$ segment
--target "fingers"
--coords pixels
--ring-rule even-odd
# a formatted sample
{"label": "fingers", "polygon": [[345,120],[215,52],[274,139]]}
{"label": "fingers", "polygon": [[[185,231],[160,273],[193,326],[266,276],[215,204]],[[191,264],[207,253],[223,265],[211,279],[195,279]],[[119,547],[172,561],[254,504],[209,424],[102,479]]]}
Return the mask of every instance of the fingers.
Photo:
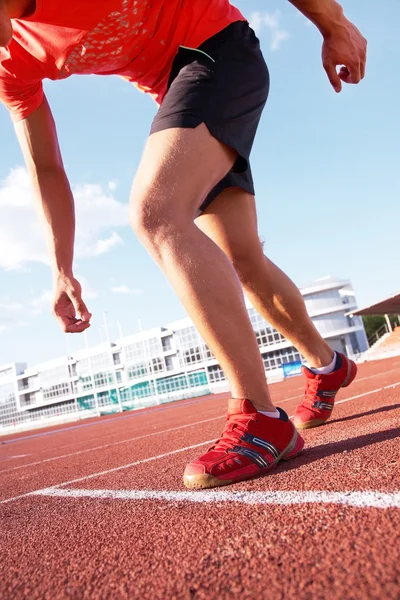
{"label": "fingers", "polygon": [[79,287],[75,287],[71,289],[68,294],[74,307],[76,315],[80,318],[80,320],[85,322],[89,322],[92,316],[83,300],[82,299],[80,285]]}
{"label": "fingers", "polygon": [[90,327],[90,323],[86,321],[83,321],[79,319],[69,317],[64,315],[55,315],[64,333],[81,333]]}
{"label": "fingers", "polygon": [[63,279],[58,280],[55,290],[53,309],[54,314],[64,333],[81,333],[90,327],[90,320],[92,316],[82,298],[82,290],[79,282],[75,279]]}
{"label": "fingers", "polygon": [[336,93],[340,93],[342,89],[342,86],[341,79],[338,74],[336,69],[336,65],[334,63],[328,62],[324,62],[324,64],[323,65],[329,80],[332,86]]}
{"label": "fingers", "polygon": [[81,333],[89,328],[90,328],[90,324],[91,323],[78,320],[74,323],[72,323],[68,325],[64,331],[66,333]]}
{"label": "fingers", "polygon": [[357,63],[359,64],[348,67],[346,66],[342,66],[339,72],[339,76],[342,81],[348,84],[357,84],[361,81],[362,77],[361,70],[361,63]]}

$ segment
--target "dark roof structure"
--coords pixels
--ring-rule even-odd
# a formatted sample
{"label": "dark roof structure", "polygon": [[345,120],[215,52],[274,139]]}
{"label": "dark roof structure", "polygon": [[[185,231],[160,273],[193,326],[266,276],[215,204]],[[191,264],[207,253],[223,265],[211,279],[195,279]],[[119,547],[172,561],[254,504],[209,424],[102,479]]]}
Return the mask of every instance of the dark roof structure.
{"label": "dark roof structure", "polygon": [[355,311],[350,314],[355,316],[368,315],[387,315],[395,314],[400,315],[400,293],[399,293],[372,305]]}

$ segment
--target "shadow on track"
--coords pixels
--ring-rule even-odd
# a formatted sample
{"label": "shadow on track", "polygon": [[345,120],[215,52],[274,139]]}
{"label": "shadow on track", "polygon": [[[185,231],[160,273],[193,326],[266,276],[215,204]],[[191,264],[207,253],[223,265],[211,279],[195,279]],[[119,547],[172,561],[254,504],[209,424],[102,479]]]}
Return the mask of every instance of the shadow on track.
{"label": "shadow on track", "polygon": [[397,439],[400,435],[400,428],[394,428],[357,437],[336,442],[332,442],[307,449],[307,445],[303,454],[287,463],[280,463],[275,472],[284,472],[307,465],[327,457],[344,452],[349,452],[369,446],[380,442]]}
{"label": "shadow on track", "polygon": [[338,423],[347,421],[363,417],[381,413],[388,412],[392,410],[400,409],[400,403],[392,405],[389,405],[379,408],[366,412],[351,415],[346,417],[335,419],[329,420],[329,424]]}

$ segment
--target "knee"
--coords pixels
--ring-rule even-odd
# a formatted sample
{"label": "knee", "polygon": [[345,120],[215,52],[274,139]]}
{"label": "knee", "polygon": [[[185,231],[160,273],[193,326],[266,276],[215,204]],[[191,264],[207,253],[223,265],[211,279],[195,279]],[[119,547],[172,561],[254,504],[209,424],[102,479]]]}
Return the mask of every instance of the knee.
{"label": "knee", "polygon": [[153,193],[151,194],[146,193],[144,194],[136,194],[131,200],[129,211],[129,221],[132,228],[139,239],[149,250],[160,249],[173,238],[181,225],[179,215],[175,214],[173,210],[167,208],[160,197]]}
{"label": "knee", "polygon": [[231,255],[231,261],[236,272],[243,287],[252,288],[258,285],[259,280],[265,269],[265,258],[262,252],[262,248],[256,252],[236,252]]}

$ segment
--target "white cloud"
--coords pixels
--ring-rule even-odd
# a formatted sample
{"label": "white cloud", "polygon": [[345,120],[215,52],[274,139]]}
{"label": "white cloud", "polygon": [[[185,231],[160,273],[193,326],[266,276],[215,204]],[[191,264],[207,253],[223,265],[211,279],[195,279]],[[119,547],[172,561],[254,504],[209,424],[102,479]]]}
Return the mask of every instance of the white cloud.
{"label": "white cloud", "polygon": [[42,293],[31,301],[31,305],[34,310],[35,315],[36,314],[42,311],[43,308],[48,307],[51,305],[52,298],[52,294],[51,290],[44,290]]}
{"label": "white cloud", "polygon": [[82,287],[83,294],[84,300],[89,300],[96,299],[99,295],[97,291],[96,291],[85,277],[78,274],[76,277],[80,283]]}
{"label": "white cloud", "polygon": [[112,232],[110,236],[106,238],[98,240],[93,246],[81,251],[81,255],[94,256],[98,256],[107,252],[117,245],[123,245],[123,240],[116,232]]}
{"label": "white cloud", "polygon": [[15,302],[2,302],[4,303],[0,303],[0,310],[3,311],[7,311],[15,313],[20,311],[23,310],[23,305],[19,303]]}
{"label": "white cloud", "polygon": [[290,33],[284,29],[280,27],[281,13],[278,11],[271,13],[267,11],[263,12],[255,11],[250,16],[249,22],[258,35],[263,29],[267,29],[270,33],[270,49],[273,51],[277,51],[281,46],[282,42],[290,38]]}
{"label": "white cloud", "polygon": [[278,29],[272,32],[272,37],[270,47],[272,51],[277,51],[280,47],[282,42],[290,38],[290,34],[287,31]]}
{"label": "white cloud", "polygon": [[120,285],[111,287],[111,292],[115,294],[130,295],[137,296],[143,294],[143,290],[130,288],[128,285],[124,284]]}
{"label": "white cloud", "polygon": [[16,314],[20,313],[24,308],[22,304],[14,302],[8,302],[2,301],[0,304],[0,310],[1,314],[0,319],[0,333],[1,333],[7,330],[26,325],[26,323],[18,316],[17,318]]}
{"label": "white cloud", "polygon": [[115,181],[109,181],[108,184],[108,189],[112,191],[116,190],[118,185],[119,184]]}
{"label": "white cloud", "polygon": [[[25,267],[28,263],[37,262],[48,264],[47,254],[40,225],[34,213],[33,204],[33,196],[26,168],[16,168],[11,171],[4,181],[0,181],[0,268],[9,269],[15,269]],[[110,190],[105,190],[99,185],[80,185],[73,189],[76,202],[77,228],[76,233],[76,257],[97,256],[108,251],[123,240],[114,230],[128,225],[128,206],[117,201],[112,195]]]}
{"label": "white cloud", "polygon": [[22,327],[27,325],[27,323],[19,319],[18,319],[11,317],[0,317],[0,333],[1,333],[8,330],[13,329],[16,327]]}

